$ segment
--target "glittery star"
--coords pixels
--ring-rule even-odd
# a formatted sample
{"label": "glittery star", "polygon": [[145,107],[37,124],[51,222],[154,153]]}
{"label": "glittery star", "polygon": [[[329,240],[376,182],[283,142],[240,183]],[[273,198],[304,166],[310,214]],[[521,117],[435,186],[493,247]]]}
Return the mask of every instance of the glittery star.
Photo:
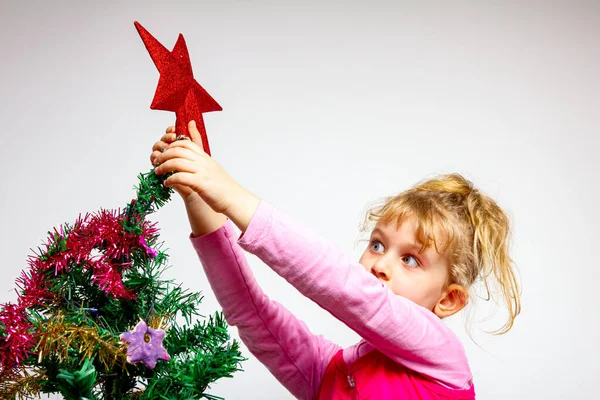
{"label": "glittery star", "polygon": [[132,332],[126,332],[120,335],[121,340],[128,343],[127,354],[127,361],[133,364],[141,361],[148,368],[153,369],[156,365],[157,360],[169,361],[171,358],[163,346],[162,342],[164,338],[165,334],[164,330],[156,330],[148,327],[142,319],[136,326]]}
{"label": "glittery star", "polygon": [[182,34],[180,34],[172,51],[167,49],[135,20],[134,24],[160,74],[160,77],[153,101],[151,105],[151,109],[171,111],[176,113],[176,132],[188,136],[187,124],[194,119],[201,135],[204,151],[210,155],[210,151],[202,114],[211,111],[221,111],[222,108],[194,78],[186,44]]}

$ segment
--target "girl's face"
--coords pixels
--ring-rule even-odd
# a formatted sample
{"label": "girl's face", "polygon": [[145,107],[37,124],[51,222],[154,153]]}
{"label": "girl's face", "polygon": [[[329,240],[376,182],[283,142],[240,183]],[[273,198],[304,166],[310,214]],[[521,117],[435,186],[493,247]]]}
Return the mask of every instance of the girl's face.
{"label": "girl's face", "polygon": [[[434,246],[429,246],[422,253],[418,253],[422,245],[416,238],[416,221],[415,217],[408,217],[396,231],[395,223],[385,224],[378,223],[371,234],[370,242],[359,261],[367,271],[376,277],[394,293],[404,297],[432,311],[444,293],[444,288],[449,276],[449,263],[446,256],[437,252]],[[435,236],[438,244],[438,248],[442,248],[440,241],[440,232],[436,231]]]}

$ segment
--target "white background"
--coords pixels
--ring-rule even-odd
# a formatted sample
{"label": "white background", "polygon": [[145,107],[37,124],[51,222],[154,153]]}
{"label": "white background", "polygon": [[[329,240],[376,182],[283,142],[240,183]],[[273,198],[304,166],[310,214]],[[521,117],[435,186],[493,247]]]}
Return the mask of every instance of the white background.
{"label": "white background", "polygon": [[[15,300],[14,282],[32,250],[45,240],[48,229],[73,220],[82,212],[123,207],[134,195],[137,172],[148,171],[150,148],[175,117],[173,113],[149,110],[159,75],[132,23],[136,19],[170,50],[180,32],[185,35],[196,79],[224,107],[224,112],[204,114],[213,156],[241,185],[302,221],[359,259],[364,246],[356,229],[367,204],[439,173],[460,172],[500,203],[514,223],[513,257],[520,268],[523,284],[523,311],[507,336],[492,337],[481,330],[502,325],[502,312],[485,324],[469,323],[473,342],[465,326],[466,314],[448,322],[466,346],[479,399],[594,399],[600,360],[596,287],[598,283],[598,193],[600,105],[600,3],[592,1],[534,2],[402,2],[238,1],[40,2],[3,0],[0,6],[0,113],[3,174],[0,183],[1,302]],[[203,313],[219,309],[188,239],[189,230],[182,202],[177,198],[156,215],[174,267],[167,274],[191,289],[204,291]],[[266,293],[296,313],[313,330],[347,347],[358,340],[358,336],[296,291],[253,256],[248,257]],[[286,399],[292,396],[244,349],[246,370],[213,385],[212,393],[231,399]],[[491,308],[481,300],[476,308],[475,322]]]}

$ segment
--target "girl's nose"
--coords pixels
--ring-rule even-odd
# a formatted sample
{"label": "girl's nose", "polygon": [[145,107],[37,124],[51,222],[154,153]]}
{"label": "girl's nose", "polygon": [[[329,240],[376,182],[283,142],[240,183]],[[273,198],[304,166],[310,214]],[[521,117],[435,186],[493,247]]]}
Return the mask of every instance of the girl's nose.
{"label": "girl's nose", "polygon": [[380,261],[379,261],[373,265],[370,272],[379,279],[386,281],[390,280],[391,278],[391,268],[390,268],[385,264]]}

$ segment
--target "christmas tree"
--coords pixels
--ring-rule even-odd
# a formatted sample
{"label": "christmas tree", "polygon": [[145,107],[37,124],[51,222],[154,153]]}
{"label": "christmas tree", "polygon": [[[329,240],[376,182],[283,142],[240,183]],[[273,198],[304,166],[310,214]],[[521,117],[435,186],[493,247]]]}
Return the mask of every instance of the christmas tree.
{"label": "christmas tree", "polygon": [[[17,279],[19,294],[17,303],[4,305],[0,311],[0,399],[33,398],[41,393],[61,393],[65,399],[177,399],[220,398],[206,393],[209,384],[222,377],[231,377],[243,360],[237,342],[230,339],[222,313],[216,313],[207,320],[200,322],[198,308],[202,298],[201,294],[188,291],[170,281],[161,279],[168,257],[161,249],[156,223],[150,223],[145,217],[169,200],[172,190],[161,185],[168,176],[158,176],[151,171],[140,175],[137,196],[122,210],[102,210],[81,216],[72,224],[64,224],[50,233],[47,243],[28,259],[30,268]],[[185,320],[186,325],[179,326],[177,318]],[[137,325],[133,332],[127,332]]]}
{"label": "christmas tree", "polygon": [[[218,312],[202,320],[199,310],[202,295],[185,289],[173,281],[160,278],[167,265],[168,256],[162,249],[156,224],[148,221],[147,216],[168,202],[173,191],[162,184],[168,175],[158,176],[152,171],[138,176],[137,195],[124,209],[99,211],[79,216],[74,223],[62,225],[50,232],[46,243],[28,258],[29,267],[17,280],[18,301],[0,306],[0,399],[35,399],[42,393],[60,393],[66,400],[95,399],[221,399],[206,392],[210,384],[223,377],[231,377],[243,361],[238,342],[230,338],[224,316]],[[202,122],[201,113],[221,108],[193,79],[182,35],[170,53],[136,22],[136,27],[161,74],[152,108],[176,111],[178,127],[187,118]],[[201,130],[203,141],[208,145],[203,124]]]}

